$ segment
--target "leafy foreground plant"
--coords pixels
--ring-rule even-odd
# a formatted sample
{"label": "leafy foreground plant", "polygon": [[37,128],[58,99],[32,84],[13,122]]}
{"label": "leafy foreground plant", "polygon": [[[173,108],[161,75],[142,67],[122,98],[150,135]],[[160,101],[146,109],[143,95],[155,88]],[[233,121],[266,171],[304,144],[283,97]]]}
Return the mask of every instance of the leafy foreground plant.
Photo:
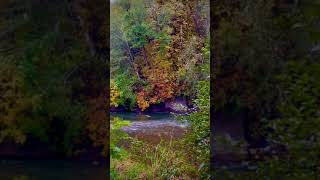
{"label": "leafy foreground plant", "polygon": [[131,138],[130,145],[126,152],[129,152],[121,159],[111,159],[111,170],[113,179],[198,179],[199,175],[196,167],[191,162],[188,157],[189,153],[184,150],[182,146],[177,142],[172,141],[168,142],[161,141],[158,145],[154,146],[154,145],[147,144],[134,138]]}
{"label": "leafy foreground plant", "polygon": [[[110,171],[111,179],[182,179],[198,179],[200,175],[196,165],[194,165],[189,157],[190,152],[188,152],[189,148],[185,148],[183,143],[171,140],[168,142],[161,141],[158,145],[151,145],[138,140],[132,137],[129,137],[127,133],[121,130],[121,127],[129,125],[130,123],[119,118],[113,118],[111,121],[111,137],[110,142],[111,166]],[[129,143],[130,146],[124,147],[122,142]]]}
{"label": "leafy foreground plant", "polygon": [[218,179],[304,179],[319,179],[320,169],[320,148],[319,137],[320,139],[319,110],[320,84],[318,80],[320,77],[320,67],[319,63],[306,60],[301,61],[290,61],[287,65],[287,70],[278,78],[281,88],[284,92],[279,100],[278,107],[282,117],[267,122],[267,128],[274,130],[269,135],[269,141],[286,146],[284,151],[267,159],[263,162],[255,163],[251,163],[256,167],[250,171],[232,172],[225,171],[224,174],[219,173]]}
{"label": "leafy foreground plant", "polygon": [[122,128],[120,127],[126,126],[130,124],[129,121],[124,121],[117,117],[113,117],[111,121],[111,125],[110,130],[111,128],[110,135],[110,153],[111,159],[122,159],[126,156],[126,152],[122,147],[121,149],[118,145],[121,140],[125,140],[129,138],[128,134],[120,129]]}
{"label": "leafy foreground plant", "polygon": [[302,61],[292,61],[287,64],[287,71],[282,74],[279,78],[283,92],[278,108],[282,115],[281,118],[271,121],[270,122],[270,128],[274,129],[274,133],[269,137],[272,141],[286,146],[286,157],[275,157],[265,165],[264,164],[258,173],[264,175],[275,178],[282,177],[290,179],[319,179],[320,169],[320,145],[319,141],[320,135],[320,127],[319,123],[320,117],[319,111],[320,85],[319,81],[320,75],[320,67],[319,63],[306,60]]}
{"label": "leafy foreground plant", "polygon": [[[199,108],[198,112],[193,113],[185,118],[190,124],[189,130],[186,136],[183,140],[177,141],[171,140],[168,142],[161,141],[158,145],[151,145],[128,136],[125,132],[121,131],[121,127],[129,124],[128,122],[117,119],[113,119],[112,123],[111,134],[111,175],[112,179],[209,179],[209,139],[210,135],[209,126],[209,81],[201,81],[199,85],[198,99],[196,102],[198,108]],[[125,149],[117,145],[123,140],[127,141],[130,145]]]}
{"label": "leafy foreground plant", "polygon": [[183,139],[184,148],[188,148],[190,152],[189,156],[192,156],[192,159],[196,162],[193,162],[197,165],[200,175],[201,179],[210,179],[209,173],[210,151],[210,80],[203,80],[198,83],[197,87],[198,91],[197,94],[197,98],[194,102],[199,111],[194,112],[187,116],[180,117],[180,119],[188,122],[190,129],[186,136],[184,140]]}

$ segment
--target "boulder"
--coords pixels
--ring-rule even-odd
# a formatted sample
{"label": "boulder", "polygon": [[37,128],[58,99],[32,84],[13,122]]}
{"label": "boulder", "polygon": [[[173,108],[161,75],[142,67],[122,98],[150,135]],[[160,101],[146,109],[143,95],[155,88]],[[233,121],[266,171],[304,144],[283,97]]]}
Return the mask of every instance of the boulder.
{"label": "boulder", "polygon": [[167,101],[166,103],[165,101],[165,107],[171,111],[171,112],[180,113],[187,113],[189,109],[189,106],[188,108],[187,103],[185,99],[181,98],[175,98],[177,99],[172,99]]}

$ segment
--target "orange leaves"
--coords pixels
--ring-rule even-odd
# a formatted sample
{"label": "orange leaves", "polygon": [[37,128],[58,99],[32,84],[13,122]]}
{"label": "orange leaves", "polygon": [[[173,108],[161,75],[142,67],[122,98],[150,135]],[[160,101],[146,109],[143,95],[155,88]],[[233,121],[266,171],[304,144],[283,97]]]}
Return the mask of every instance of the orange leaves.
{"label": "orange leaves", "polygon": [[141,91],[137,93],[137,103],[140,109],[143,111],[147,108],[149,107],[149,103],[146,99],[146,93],[143,91]]}
{"label": "orange leaves", "polygon": [[118,107],[117,99],[120,95],[120,93],[114,81],[115,80],[111,80],[110,85],[110,105],[113,106]]}
{"label": "orange leaves", "polygon": [[164,100],[170,98],[174,95],[175,85],[175,73],[172,67],[173,67],[173,63],[167,60],[168,59],[162,59],[160,55],[156,55],[158,56],[153,57],[151,62],[151,66],[143,68],[143,73],[147,79],[150,84],[152,89],[149,93],[150,97],[152,97],[152,102],[153,102],[157,101],[154,99],[160,100]]}
{"label": "orange leaves", "polygon": [[[201,73],[198,66],[202,64],[202,57],[201,50],[203,46],[202,37],[200,37],[196,30],[196,25],[193,18],[196,12],[196,1],[180,1],[171,0],[167,1],[158,1],[146,9],[146,15],[142,21],[154,29],[146,34],[152,38],[143,39],[143,43],[136,47],[133,54],[134,58],[130,68],[131,74],[136,74],[138,78],[132,85],[131,89],[136,98],[134,102],[142,111],[146,110],[150,105],[165,101],[175,96],[190,95],[193,88],[194,83],[200,78],[199,74]],[[120,95],[116,92],[121,90],[120,97],[123,95],[122,90],[126,83],[122,87],[117,82],[119,90],[117,90],[117,87],[111,86],[111,105],[117,106],[117,98]],[[134,27],[129,26],[129,22],[127,29],[133,32],[138,32],[145,35],[146,29],[142,28],[129,29]],[[133,39],[139,39],[139,36],[134,33],[131,34]],[[132,20],[129,17],[123,21]],[[119,100],[118,103],[121,104]]]}
{"label": "orange leaves", "polygon": [[142,72],[143,76],[148,83],[148,88],[144,88],[137,93],[137,104],[142,111],[143,111],[151,105],[149,104],[154,104],[158,102],[163,101],[173,96],[176,89],[175,78],[175,73],[173,69],[173,63],[164,57],[160,55],[159,50],[159,45],[156,41],[152,43],[148,44],[146,48],[149,59],[149,64],[142,67]]}
{"label": "orange leaves", "polygon": [[89,137],[93,143],[94,146],[103,147],[103,155],[106,156],[109,148],[109,144],[108,139],[109,123],[108,123],[106,111],[105,106],[105,101],[106,97],[104,95],[100,95],[100,96],[90,99],[88,103],[88,111],[86,117],[87,120],[86,129]]}
{"label": "orange leaves", "polygon": [[150,82],[150,86],[151,88],[147,91],[140,91],[137,95],[137,102],[138,106],[142,109],[142,111],[146,109],[150,104],[154,104],[158,101],[163,101],[167,99],[172,97],[174,95],[175,83],[171,80],[168,77],[168,80],[165,72],[157,69],[151,69],[147,72],[151,74],[148,76],[146,76],[149,82]]}

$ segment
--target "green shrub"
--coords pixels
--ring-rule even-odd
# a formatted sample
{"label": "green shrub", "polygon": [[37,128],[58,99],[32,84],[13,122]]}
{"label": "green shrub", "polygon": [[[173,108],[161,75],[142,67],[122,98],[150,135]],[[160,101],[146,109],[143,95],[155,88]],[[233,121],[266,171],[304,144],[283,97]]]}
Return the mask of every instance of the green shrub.
{"label": "green shrub", "polygon": [[122,148],[118,146],[118,145],[121,140],[128,139],[128,134],[125,132],[121,130],[121,127],[129,125],[129,121],[124,121],[117,117],[113,117],[111,120],[110,125],[110,155],[111,159],[121,159],[127,156],[127,152]]}

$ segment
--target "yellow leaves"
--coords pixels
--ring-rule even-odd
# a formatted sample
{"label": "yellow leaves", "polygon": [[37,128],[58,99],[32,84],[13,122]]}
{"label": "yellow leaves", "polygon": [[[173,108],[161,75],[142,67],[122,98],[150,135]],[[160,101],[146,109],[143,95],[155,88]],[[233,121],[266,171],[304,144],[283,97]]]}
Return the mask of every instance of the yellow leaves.
{"label": "yellow leaves", "polygon": [[22,78],[19,74],[16,67],[12,64],[7,61],[3,61],[0,56],[0,83],[1,81],[0,88],[0,124],[1,128],[0,133],[0,144],[4,139],[9,139],[14,141],[17,143],[22,144],[26,141],[26,136],[23,131],[20,127],[20,121],[24,119],[24,112],[32,107],[33,103],[32,101],[35,96],[29,97],[24,96],[23,91],[21,87],[22,83]]}
{"label": "yellow leaves", "polygon": [[150,99],[150,103],[155,104],[157,101],[158,100],[157,97],[153,97]]}
{"label": "yellow leaves", "polygon": [[177,72],[178,76],[181,77],[185,76],[186,74],[186,69],[181,67],[180,67]]}
{"label": "yellow leaves", "polygon": [[110,105],[113,106],[118,107],[117,99],[120,95],[120,93],[114,81],[115,80],[111,80],[110,85]]}
{"label": "yellow leaves", "polygon": [[139,107],[141,110],[142,111],[143,111],[147,108],[149,107],[149,103],[145,98],[145,92],[143,91],[141,91],[137,93],[137,103]]}
{"label": "yellow leaves", "polygon": [[142,72],[143,76],[150,86],[146,89],[142,90],[137,93],[137,104],[142,111],[143,111],[147,108],[152,104],[163,101],[174,96],[174,92],[176,91],[177,86],[175,83],[176,76],[173,67],[173,60],[168,58],[168,54],[170,57],[171,55],[170,51],[175,51],[171,46],[165,46],[166,51],[166,55],[164,57],[159,54],[159,43],[153,42],[146,46],[146,50],[148,55],[149,64],[142,67]]}
{"label": "yellow leaves", "polygon": [[173,28],[169,27],[167,27],[163,30],[168,34],[171,34],[173,32]]}
{"label": "yellow leaves", "polygon": [[105,95],[100,95],[100,96],[90,99],[88,103],[88,111],[86,114],[87,123],[86,125],[86,129],[89,137],[93,143],[93,145],[99,147],[103,147],[104,151],[104,155],[106,155],[106,150],[110,149],[109,148],[109,140],[108,136],[109,126],[108,120],[105,108]]}
{"label": "yellow leaves", "polygon": [[12,138],[15,142],[19,144],[23,144],[26,140],[26,136],[22,131],[17,129],[18,128],[12,127],[14,128],[9,128],[1,131],[0,136],[0,142],[1,142],[6,138]]}

